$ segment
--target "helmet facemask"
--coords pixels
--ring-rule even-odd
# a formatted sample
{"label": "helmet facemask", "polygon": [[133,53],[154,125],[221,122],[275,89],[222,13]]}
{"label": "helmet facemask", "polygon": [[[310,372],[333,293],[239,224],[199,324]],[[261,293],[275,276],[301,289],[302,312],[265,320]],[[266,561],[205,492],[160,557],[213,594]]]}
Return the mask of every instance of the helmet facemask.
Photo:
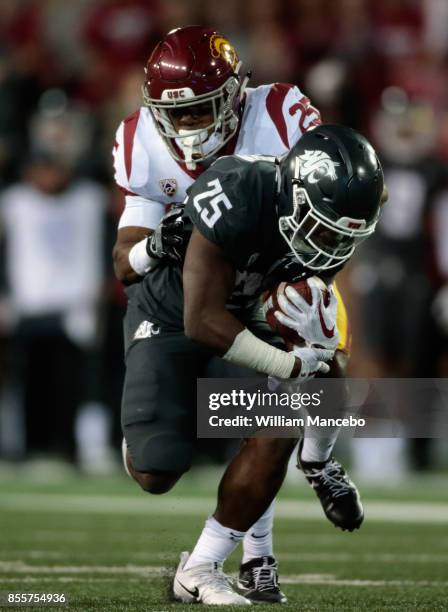
{"label": "helmet facemask", "polygon": [[355,219],[344,216],[334,220],[330,216],[330,210],[326,215],[318,209],[312,202],[300,179],[292,180],[293,210],[291,215],[279,217],[279,231],[300,263],[309,269],[320,271],[339,267],[349,259],[358,245],[375,231],[377,219],[368,224],[364,219]]}
{"label": "helmet facemask", "polygon": [[[156,122],[159,133],[166,143],[173,158],[180,162],[185,162],[188,169],[194,170],[197,164],[216,155],[219,150],[230,140],[237,130],[239,119],[237,108],[237,97],[242,94],[245,82],[241,85],[238,75],[241,63],[235,69],[235,75],[230,77],[222,86],[211,92],[196,96],[190,88],[184,88],[180,90],[172,90],[172,93],[181,92],[183,97],[169,98],[170,90],[165,90],[162,95],[167,94],[166,98],[161,100],[149,97],[146,83],[143,87],[143,94],[144,102],[150,109]],[[170,111],[185,109],[192,106],[205,109],[203,114],[212,114],[213,118],[210,125],[194,129],[175,129]]]}

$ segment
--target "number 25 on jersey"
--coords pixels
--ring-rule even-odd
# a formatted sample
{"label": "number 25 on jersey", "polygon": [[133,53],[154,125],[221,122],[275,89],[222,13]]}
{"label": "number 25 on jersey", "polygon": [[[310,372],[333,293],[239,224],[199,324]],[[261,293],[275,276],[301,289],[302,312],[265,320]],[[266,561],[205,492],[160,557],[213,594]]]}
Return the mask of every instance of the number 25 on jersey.
{"label": "number 25 on jersey", "polygon": [[[213,228],[214,224],[221,218],[223,211],[222,206],[229,210],[233,207],[227,195],[223,191],[219,179],[215,179],[207,183],[207,185],[210,189],[195,196],[193,200],[193,204],[204,222],[209,228]],[[198,203],[203,200],[207,200],[209,201],[203,204]]]}

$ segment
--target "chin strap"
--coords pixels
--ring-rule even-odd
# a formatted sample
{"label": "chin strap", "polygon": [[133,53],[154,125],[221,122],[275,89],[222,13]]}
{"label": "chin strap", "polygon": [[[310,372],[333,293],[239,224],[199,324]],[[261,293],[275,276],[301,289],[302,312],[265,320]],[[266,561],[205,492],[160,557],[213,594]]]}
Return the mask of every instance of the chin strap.
{"label": "chin strap", "polygon": [[197,163],[193,160],[193,156],[195,153],[199,153],[200,145],[199,147],[200,139],[200,134],[195,134],[188,137],[189,130],[183,130],[179,130],[179,135],[183,137],[175,140],[176,142],[181,149],[183,153],[185,158],[185,162],[187,169],[192,170],[196,170]]}
{"label": "chin strap", "polygon": [[208,129],[198,132],[195,130],[192,134],[190,130],[179,129],[179,135],[181,138],[176,139],[176,143],[184,154],[186,167],[190,170],[195,170],[198,162],[203,160],[195,160],[193,156],[196,155],[202,158],[215,149],[220,143],[220,139],[216,132],[212,133],[209,137]]}

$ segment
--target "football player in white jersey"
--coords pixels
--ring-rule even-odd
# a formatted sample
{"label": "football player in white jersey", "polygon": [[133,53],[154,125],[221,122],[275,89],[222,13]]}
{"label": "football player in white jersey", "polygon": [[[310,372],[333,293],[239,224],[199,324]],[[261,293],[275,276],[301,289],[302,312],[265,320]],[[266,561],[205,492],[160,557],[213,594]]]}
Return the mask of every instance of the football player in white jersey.
{"label": "football player in white jersey", "polygon": [[150,264],[147,238],[173,203],[185,201],[187,187],[219,156],[234,154],[252,154],[281,155],[287,152],[306,130],[320,123],[320,114],[296,86],[280,83],[252,88],[245,87],[249,78],[240,76],[241,64],[235,50],[229,41],[210,28],[191,26],[172,31],[156,47],[147,63],[144,90],[145,105],[123,121],[118,129],[113,151],[116,183],[125,195],[126,206],[119,222],[117,242],[114,251],[115,270],[118,278],[126,284],[137,281],[148,271]]}
{"label": "football player in white jersey", "polygon": [[[146,66],[146,77],[143,89],[145,105],[122,122],[118,129],[114,149],[115,180],[125,196],[125,207],[119,222],[117,242],[114,248],[114,264],[117,277],[128,286],[139,281],[154,267],[153,255],[161,252],[167,246],[154,238],[176,242],[179,237],[153,233],[166,211],[174,204],[185,200],[187,190],[209,165],[224,154],[282,156],[296,143],[304,132],[320,123],[319,113],[295,85],[279,83],[252,88],[247,87],[248,76],[241,76],[241,63],[234,48],[228,40],[212,29],[199,26],[191,26],[173,30],[155,48]],[[273,506],[271,506],[243,538],[244,557],[240,575],[246,578],[245,596],[253,601],[275,603],[287,601],[278,587],[276,563],[272,551]],[[180,477],[175,475],[168,487],[166,477],[158,479],[159,466],[148,465],[138,452],[124,446],[124,456],[127,469],[144,490],[154,493],[166,492]],[[188,559],[188,568],[203,566],[204,559],[225,558],[229,530],[211,516],[201,537],[202,547],[196,547],[196,557]],[[197,600],[212,603],[248,603],[245,599],[232,591],[211,563],[211,569]],[[302,461],[327,462],[334,440],[325,447],[319,439],[309,439],[302,446]],[[293,447],[290,440],[278,440],[276,449],[274,440],[260,439],[260,464],[269,460],[270,453],[291,454]],[[129,343],[157,334],[157,328],[145,320],[145,330],[139,328]],[[188,460],[181,466],[165,458],[163,464],[165,473],[179,474],[189,468]],[[132,375],[127,382],[129,392]]]}

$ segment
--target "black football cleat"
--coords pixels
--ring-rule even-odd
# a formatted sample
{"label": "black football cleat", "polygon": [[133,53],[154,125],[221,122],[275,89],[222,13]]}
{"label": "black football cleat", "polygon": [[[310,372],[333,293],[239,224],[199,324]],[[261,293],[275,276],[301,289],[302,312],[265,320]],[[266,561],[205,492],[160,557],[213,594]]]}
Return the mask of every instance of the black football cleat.
{"label": "black football cleat", "polygon": [[326,517],[337,527],[343,530],[353,531],[361,526],[364,518],[364,511],[356,485],[351,481],[340,463],[332,457],[327,461],[322,463],[305,462],[300,459],[302,444],[300,444],[297,458],[298,462],[297,466],[304,474],[310,485],[314,490],[320,501]]}
{"label": "black football cleat", "polygon": [[278,580],[278,568],[276,560],[270,556],[264,556],[247,562],[240,566],[237,588],[238,592],[255,604],[265,604],[286,603],[288,598],[280,591]]}

